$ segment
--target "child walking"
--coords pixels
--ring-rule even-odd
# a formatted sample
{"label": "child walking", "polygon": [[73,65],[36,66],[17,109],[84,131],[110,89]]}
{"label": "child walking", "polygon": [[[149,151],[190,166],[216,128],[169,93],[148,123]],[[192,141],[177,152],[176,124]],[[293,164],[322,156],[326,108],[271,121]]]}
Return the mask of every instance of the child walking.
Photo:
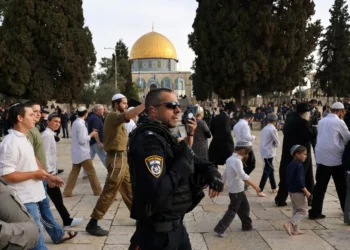
{"label": "child walking", "polygon": [[275,193],[277,192],[277,187],[274,175],[273,158],[276,157],[276,149],[279,145],[279,139],[278,132],[276,128],[277,121],[278,119],[277,115],[273,113],[269,113],[267,117],[268,125],[263,128],[261,132],[260,152],[265,164],[262,177],[259,186],[261,190],[258,194],[258,196],[263,197],[267,196],[263,191],[267,181],[269,179],[271,186],[272,192]]}
{"label": "child walking", "polygon": [[228,187],[230,202],[228,209],[223,217],[216,226],[214,230],[221,237],[225,237],[224,232],[229,226],[232,222],[237,213],[242,223],[242,230],[245,231],[255,230],[256,228],[253,227],[251,218],[249,217],[250,209],[248,201],[244,191],[244,184],[246,183],[250,185],[255,189],[257,193],[260,192],[260,188],[256,185],[250,180],[250,176],[245,173],[243,169],[243,165],[242,161],[246,161],[251,150],[251,142],[243,142],[238,141],[236,144],[235,151],[232,156],[227,159],[226,164],[226,168],[223,175],[223,182],[228,182]]}
{"label": "child walking", "polygon": [[306,160],[307,156],[307,150],[304,146],[298,145],[294,145],[291,150],[291,154],[294,158],[292,162],[287,166],[287,182],[288,190],[290,197],[292,205],[293,213],[292,217],[289,222],[283,225],[289,236],[294,235],[300,235],[305,233],[299,230],[299,223],[302,218],[306,215],[307,198],[309,198],[311,194],[306,188],[305,185],[304,169],[302,163]]}

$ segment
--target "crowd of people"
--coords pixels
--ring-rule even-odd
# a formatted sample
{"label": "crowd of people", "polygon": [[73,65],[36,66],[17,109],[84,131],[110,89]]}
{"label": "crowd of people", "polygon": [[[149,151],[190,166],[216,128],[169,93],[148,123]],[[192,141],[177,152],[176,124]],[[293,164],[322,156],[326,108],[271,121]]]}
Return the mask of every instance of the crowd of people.
{"label": "crowd of people", "polygon": [[[350,99],[344,103],[337,102],[331,105],[330,112],[323,119],[318,109],[319,102],[313,99],[308,103],[292,101],[289,107],[284,104],[275,109],[272,103],[257,107],[254,114],[247,105],[237,109],[232,101],[211,112],[199,105],[195,105],[195,114],[184,113],[183,122],[186,128],[186,135],[182,135],[177,128],[180,105],[175,94],[169,89],[160,88],[149,92],[144,103],[129,107],[127,98],[121,94],[115,94],[112,98],[112,112],[107,114],[103,105],[96,104],[91,112],[84,106],[80,106],[69,115],[66,110],[61,111],[58,106],[51,114],[36,101],[14,104],[4,111],[8,133],[0,144],[0,194],[3,202],[18,218],[9,217],[1,208],[0,221],[3,228],[22,228],[22,238],[17,240],[20,244],[20,249],[47,249],[44,240],[43,228],[47,231],[53,243],[60,244],[74,238],[78,233],[72,229],[82,222],[81,218],[72,217],[65,206],[63,197],[75,197],[74,188],[82,168],[83,178],[89,180],[93,195],[99,196],[86,228],[87,233],[96,236],[105,236],[109,233],[98,224],[113,203],[118,191],[130,212],[130,217],[136,220],[136,230],[130,241],[130,249],[190,249],[189,237],[183,224],[184,215],[195,207],[205,195],[203,191],[207,186],[209,198],[215,198],[223,189],[223,184],[227,182],[230,201],[227,212],[213,230],[221,237],[225,237],[225,232],[237,213],[241,220],[243,231],[257,230],[251,218],[249,204],[245,191],[249,186],[253,187],[259,197],[267,197],[264,189],[269,179],[272,193],[276,193],[275,202],[277,206],[287,206],[286,199],[290,196],[293,212],[292,219],[283,225],[289,236],[303,234],[298,225],[301,219],[308,213],[309,220],[323,219],[322,207],[329,180],[333,178],[344,215],[344,222],[350,224],[350,146],[346,145],[350,138],[350,112],[346,112],[350,107]],[[57,144],[61,127],[63,132],[63,138],[71,138],[72,167],[66,183],[57,175],[61,172],[57,167]],[[252,121],[261,122],[260,153],[264,163],[260,184],[252,182],[250,175],[256,167],[255,153],[252,146],[256,138],[251,132]],[[97,155],[105,167],[107,176],[103,188],[98,179],[92,160]],[[274,161],[276,150],[282,143],[282,154],[279,169],[280,184],[276,183]],[[0,232],[0,246],[6,241],[7,246],[12,246],[15,235]],[[50,209],[49,197],[63,220],[63,227],[56,222]],[[283,143],[279,140],[278,125],[283,122]],[[314,151],[317,168],[314,178],[311,149]],[[218,170],[218,165],[225,165],[223,177]],[[67,126],[71,120],[71,134]],[[7,186],[11,187],[16,193],[10,192]],[[19,202],[10,203],[13,199]],[[308,212],[307,205],[312,207]]]}

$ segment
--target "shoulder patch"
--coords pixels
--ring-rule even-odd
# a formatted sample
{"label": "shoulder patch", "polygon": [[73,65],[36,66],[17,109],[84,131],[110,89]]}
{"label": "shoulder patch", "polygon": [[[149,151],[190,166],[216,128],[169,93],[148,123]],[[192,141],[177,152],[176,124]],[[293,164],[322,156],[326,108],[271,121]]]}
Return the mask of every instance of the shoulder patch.
{"label": "shoulder patch", "polygon": [[147,157],[145,160],[146,165],[149,171],[154,177],[159,178],[161,174],[163,169],[164,161],[163,157],[157,155],[154,155]]}

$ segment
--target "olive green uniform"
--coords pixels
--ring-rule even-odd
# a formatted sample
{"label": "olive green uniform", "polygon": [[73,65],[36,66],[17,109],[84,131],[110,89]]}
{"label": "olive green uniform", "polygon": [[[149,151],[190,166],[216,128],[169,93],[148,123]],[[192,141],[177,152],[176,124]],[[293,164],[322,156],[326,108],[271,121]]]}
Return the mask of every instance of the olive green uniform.
{"label": "olive green uniform", "polygon": [[9,249],[13,250],[28,249],[35,247],[39,238],[39,228],[31,217],[27,212],[25,208],[16,196],[14,191],[1,180],[0,181],[0,245],[0,249]]}
{"label": "olive green uniform", "polygon": [[126,205],[130,211],[132,202],[132,192],[130,179],[129,168],[127,161],[127,146],[128,140],[127,131],[124,123],[129,121],[125,121],[125,113],[113,112],[106,117],[104,124],[104,149],[107,153],[106,160],[106,164],[108,173],[102,193],[98,200],[91,216],[94,219],[101,220],[113,202],[117,192],[119,190]]}

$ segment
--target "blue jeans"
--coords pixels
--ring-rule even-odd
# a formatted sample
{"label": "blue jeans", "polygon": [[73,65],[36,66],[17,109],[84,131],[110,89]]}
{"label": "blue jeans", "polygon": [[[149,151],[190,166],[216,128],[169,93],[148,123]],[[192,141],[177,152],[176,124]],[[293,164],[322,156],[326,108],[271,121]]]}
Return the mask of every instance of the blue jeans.
{"label": "blue jeans", "polygon": [[[39,210],[41,215],[41,220],[44,227],[53,242],[56,243],[62,239],[64,237],[65,233],[62,229],[60,225],[56,222],[50,209],[50,206],[48,196],[46,191],[46,197],[43,201],[39,202],[38,203]],[[45,188],[45,192],[47,189],[47,185],[46,181],[43,181],[43,182]]]}
{"label": "blue jeans", "polygon": [[36,247],[32,248],[32,250],[46,250],[48,249],[45,244],[43,228],[41,221],[39,208],[37,203],[27,203],[23,205],[26,207],[26,208],[28,212],[33,218],[35,222],[38,226],[40,230],[40,233],[38,241]]}
{"label": "blue jeans", "polygon": [[[94,144],[90,146],[90,155],[92,160],[94,160],[94,159],[96,155],[96,153],[105,167],[106,169],[106,151],[105,153],[104,149],[100,149],[99,150],[98,145],[99,144],[95,143]],[[86,172],[83,168],[83,174],[86,175]]]}
{"label": "blue jeans", "polygon": [[273,158],[267,158],[269,159],[264,159],[265,166],[264,168],[262,177],[260,183],[259,187],[260,187],[262,193],[268,178],[270,180],[271,188],[273,190],[277,188],[275,179],[274,174],[274,168],[272,162],[273,162]]}

